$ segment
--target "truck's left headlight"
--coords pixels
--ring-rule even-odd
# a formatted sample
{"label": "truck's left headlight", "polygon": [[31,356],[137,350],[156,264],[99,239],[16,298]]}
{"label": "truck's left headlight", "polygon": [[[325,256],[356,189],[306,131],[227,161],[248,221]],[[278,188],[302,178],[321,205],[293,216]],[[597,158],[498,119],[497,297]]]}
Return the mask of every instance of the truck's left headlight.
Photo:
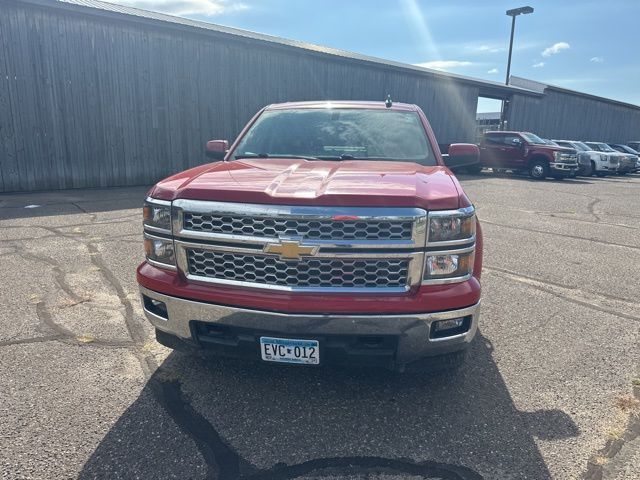
{"label": "truck's left headlight", "polygon": [[426,256],[424,276],[424,281],[435,283],[439,280],[465,279],[471,275],[473,271],[475,255],[475,248],[471,247],[472,248],[459,251],[443,252],[428,252]]}
{"label": "truck's left headlight", "polygon": [[428,213],[428,228],[422,284],[438,284],[465,281],[470,278],[473,272],[475,256],[476,226],[476,218],[474,206],[456,210],[438,211],[432,211]]}
{"label": "truck's left headlight", "polygon": [[475,211],[473,207],[470,207],[452,211],[435,211],[429,213],[428,230],[428,244],[436,243],[440,245],[465,243],[474,241],[476,222]]}

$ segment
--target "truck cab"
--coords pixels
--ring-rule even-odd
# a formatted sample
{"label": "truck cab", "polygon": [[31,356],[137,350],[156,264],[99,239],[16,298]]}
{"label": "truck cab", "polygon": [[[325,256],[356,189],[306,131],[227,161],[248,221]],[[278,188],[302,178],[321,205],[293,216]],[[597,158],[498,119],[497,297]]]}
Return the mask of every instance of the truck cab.
{"label": "truck cab", "polygon": [[578,164],[576,150],[548,144],[543,139],[532,133],[526,132],[504,131],[488,131],[483,135],[480,146],[480,160],[483,167],[491,168],[495,170],[500,169],[511,170],[515,172],[529,174],[532,178],[541,180],[549,176],[560,178],[575,175],[578,169]]}

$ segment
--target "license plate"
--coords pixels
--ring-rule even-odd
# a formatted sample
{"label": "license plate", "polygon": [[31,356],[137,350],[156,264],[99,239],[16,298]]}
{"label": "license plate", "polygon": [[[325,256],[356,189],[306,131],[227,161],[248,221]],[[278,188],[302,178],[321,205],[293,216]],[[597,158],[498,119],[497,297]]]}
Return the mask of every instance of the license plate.
{"label": "license plate", "polygon": [[261,356],[264,361],[299,364],[315,365],[319,364],[319,342],[315,340],[277,338],[269,337],[260,337]]}

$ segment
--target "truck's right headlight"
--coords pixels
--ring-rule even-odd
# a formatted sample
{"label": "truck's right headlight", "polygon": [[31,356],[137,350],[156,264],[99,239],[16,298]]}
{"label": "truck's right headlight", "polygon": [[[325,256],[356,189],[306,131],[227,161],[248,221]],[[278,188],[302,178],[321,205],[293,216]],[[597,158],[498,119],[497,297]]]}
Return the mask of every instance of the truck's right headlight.
{"label": "truck's right headlight", "polygon": [[166,201],[162,201],[150,198],[146,198],[143,208],[143,225],[150,230],[155,231],[161,231],[164,233],[170,233],[171,229],[171,203]]}
{"label": "truck's right headlight", "polygon": [[144,246],[146,259],[151,264],[159,267],[175,270],[176,264],[173,239],[171,229],[171,202],[151,198],[147,198],[144,203],[143,210]]}
{"label": "truck's right headlight", "polygon": [[159,266],[175,267],[175,258],[173,240],[161,237],[156,237],[145,232],[144,237],[144,245],[146,258],[153,264],[161,264]]}

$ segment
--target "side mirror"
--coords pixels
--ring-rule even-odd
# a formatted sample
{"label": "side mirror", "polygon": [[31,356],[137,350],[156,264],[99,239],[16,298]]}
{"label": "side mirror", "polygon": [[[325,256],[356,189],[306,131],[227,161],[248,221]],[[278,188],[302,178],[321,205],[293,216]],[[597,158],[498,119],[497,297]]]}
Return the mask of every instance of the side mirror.
{"label": "side mirror", "polygon": [[480,152],[478,146],[474,144],[457,143],[449,145],[448,155],[443,157],[445,165],[451,168],[456,168],[474,165],[479,163],[480,159]]}
{"label": "side mirror", "polygon": [[225,155],[229,148],[229,142],[226,140],[211,140],[206,143],[205,150],[205,155],[210,158],[218,160],[224,159]]}

